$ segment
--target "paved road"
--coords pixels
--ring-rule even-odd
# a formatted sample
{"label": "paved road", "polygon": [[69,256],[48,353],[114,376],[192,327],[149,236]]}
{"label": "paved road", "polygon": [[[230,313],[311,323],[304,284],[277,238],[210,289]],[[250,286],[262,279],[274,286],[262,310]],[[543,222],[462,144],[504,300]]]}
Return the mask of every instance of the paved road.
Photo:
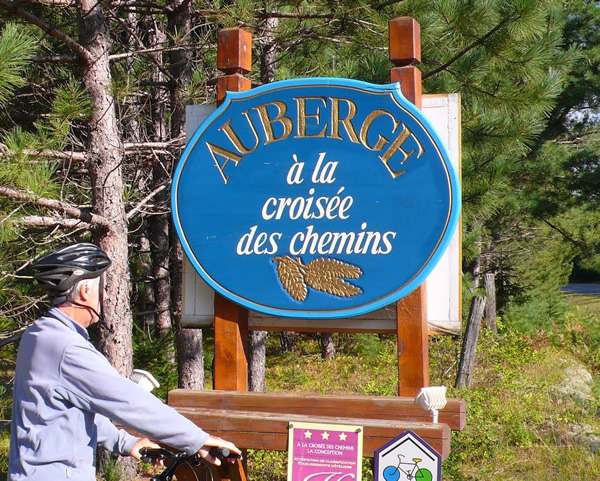
{"label": "paved road", "polygon": [[585,284],[581,283],[573,283],[563,287],[561,290],[566,293],[590,295],[600,296],[600,284],[596,284],[588,283]]}

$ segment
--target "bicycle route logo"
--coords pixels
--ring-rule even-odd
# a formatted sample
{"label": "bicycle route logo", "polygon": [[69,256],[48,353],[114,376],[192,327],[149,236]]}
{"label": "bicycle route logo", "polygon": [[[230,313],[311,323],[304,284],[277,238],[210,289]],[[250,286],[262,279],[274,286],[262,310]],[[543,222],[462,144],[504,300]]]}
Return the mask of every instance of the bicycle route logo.
{"label": "bicycle route logo", "polygon": [[375,481],[441,481],[441,456],[413,431],[407,431],[375,451],[375,468],[374,477]]}
{"label": "bicycle route logo", "polygon": [[459,219],[460,197],[457,176],[439,139],[422,114],[401,96],[398,84],[380,86],[346,79],[303,79],[269,84],[244,93],[229,94],[223,104],[197,129],[182,156],[173,179],[172,210],[177,231],[188,259],[203,279],[219,293],[250,309],[277,316],[318,319],[355,316],[383,307],[411,292],[427,277],[445,250]]}

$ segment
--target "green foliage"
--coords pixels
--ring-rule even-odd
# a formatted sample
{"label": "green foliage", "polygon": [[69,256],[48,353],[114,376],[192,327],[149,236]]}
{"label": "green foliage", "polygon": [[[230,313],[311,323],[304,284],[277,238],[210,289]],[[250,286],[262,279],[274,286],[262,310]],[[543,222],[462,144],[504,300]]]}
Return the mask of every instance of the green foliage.
{"label": "green foliage", "polygon": [[[525,334],[500,323],[501,336],[482,329],[477,349],[475,369],[471,389],[453,389],[462,337],[438,336],[430,338],[429,351],[431,385],[449,386],[448,396],[467,400],[467,429],[452,434],[452,448],[450,456],[443,464],[444,481],[519,480],[564,480],[597,479],[600,474],[600,462],[584,441],[572,434],[583,427],[590,433],[599,434],[600,426],[596,413],[600,406],[600,382],[596,376],[591,398],[580,398],[561,389],[574,365],[580,364],[595,373],[599,373],[600,318],[594,308],[600,311],[599,303],[578,299],[581,304],[557,316],[551,325],[540,324],[538,331]],[[368,335],[355,336],[351,345],[351,355],[339,354],[332,360],[320,360],[318,337],[300,334],[297,353],[277,355],[274,339],[268,339],[272,350],[267,357],[267,390],[321,393],[395,395],[397,362],[394,340]],[[286,455],[280,453],[250,452],[250,476],[255,479],[285,480]],[[373,479],[368,461],[363,467],[364,479]],[[381,344],[376,350],[371,345],[375,339]]]}
{"label": "green foliage", "polygon": [[8,469],[9,447],[10,433],[10,429],[5,429],[0,432],[0,476],[2,476],[2,473],[7,473]]}
{"label": "green foliage", "polygon": [[173,341],[173,334],[162,337],[152,337],[137,327],[134,338],[134,367],[148,371],[155,377],[160,384],[160,387],[154,390],[153,394],[166,402],[167,392],[178,387],[178,378],[177,367],[174,362]]}
{"label": "green foliage", "polygon": [[112,458],[105,463],[104,463],[102,475],[104,481],[121,481],[123,477],[122,469],[120,464],[118,463],[116,459]]}
{"label": "green foliage", "polygon": [[250,479],[259,479],[265,481],[279,481],[285,479],[287,475],[287,452],[252,450],[248,450],[248,470]]}
{"label": "green foliage", "polygon": [[336,393],[341,392],[369,395],[393,395],[397,389],[397,368],[389,368],[396,356],[395,340],[389,337],[383,338],[370,334],[353,335],[352,347],[347,347],[348,351],[337,355],[331,360],[321,361],[320,345],[317,340],[309,336],[302,336],[298,343],[298,351],[294,353],[286,353],[270,352],[267,356],[267,391]]}
{"label": "green foliage", "polygon": [[26,78],[24,72],[37,49],[36,44],[36,39],[22,26],[11,22],[3,25],[0,35],[0,105],[6,104],[11,98],[16,88],[23,86],[26,82]]}

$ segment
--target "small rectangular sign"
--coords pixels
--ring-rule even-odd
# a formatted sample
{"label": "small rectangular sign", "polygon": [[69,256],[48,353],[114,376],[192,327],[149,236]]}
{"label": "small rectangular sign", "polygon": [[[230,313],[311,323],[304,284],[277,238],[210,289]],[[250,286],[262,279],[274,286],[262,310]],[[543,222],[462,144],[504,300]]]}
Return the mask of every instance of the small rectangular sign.
{"label": "small rectangular sign", "polygon": [[363,445],[363,428],[358,426],[304,423],[290,423],[288,446],[288,481],[340,481],[346,479],[361,481]]}

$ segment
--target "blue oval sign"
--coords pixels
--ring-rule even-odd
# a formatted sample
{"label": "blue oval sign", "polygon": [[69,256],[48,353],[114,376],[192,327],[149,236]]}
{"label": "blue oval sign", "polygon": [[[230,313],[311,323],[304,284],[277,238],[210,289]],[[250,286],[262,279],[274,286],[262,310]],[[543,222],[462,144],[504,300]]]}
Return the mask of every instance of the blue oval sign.
{"label": "blue oval sign", "polygon": [[360,315],[396,301],[420,285],[443,254],[456,227],[459,213],[459,182],[443,146],[422,113],[402,96],[398,84],[378,85],[343,79],[318,78],[276,82],[242,93],[229,93],[224,103],[198,128],[185,150],[173,177],[172,208],[176,228],[188,258],[205,281],[222,295],[246,307],[272,315],[302,318],[336,318]]}

